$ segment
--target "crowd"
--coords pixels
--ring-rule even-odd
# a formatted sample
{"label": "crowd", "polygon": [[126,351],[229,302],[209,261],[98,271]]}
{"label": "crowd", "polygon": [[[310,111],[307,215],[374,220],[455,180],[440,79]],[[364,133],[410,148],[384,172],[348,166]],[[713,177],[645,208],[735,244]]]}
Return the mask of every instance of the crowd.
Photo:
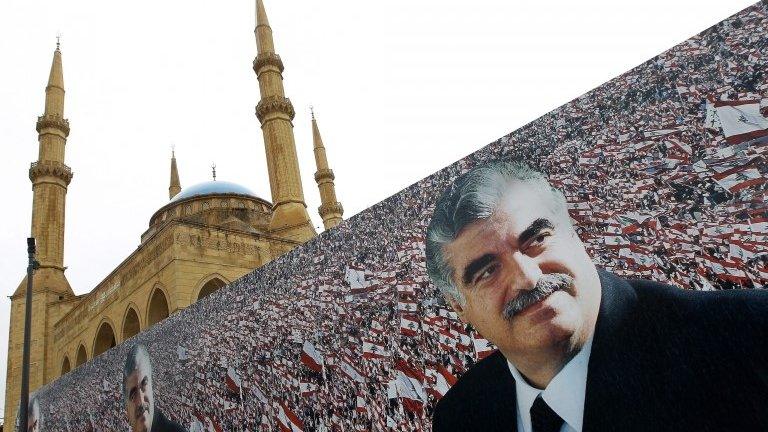
{"label": "crowd", "polygon": [[547,173],[553,184],[562,189],[580,235],[598,265],[621,275],[643,277],[694,289],[760,288],[768,285],[768,209],[766,205],[766,143],[760,133],[736,135],[726,111],[729,107],[757,105],[765,116],[768,97],[768,6],[757,4],[355,216],[317,238],[226,287],[57,380],[39,392],[46,431],[127,430],[121,386],[123,362],[130,346],[138,342],[147,346],[153,363],[155,404],[168,416],[191,430],[253,431],[258,430],[350,431],[429,430],[433,406],[456,378],[493,347],[445,306],[424,272],[423,238],[436,198],[453,178],[478,163],[497,159],[523,158]]}

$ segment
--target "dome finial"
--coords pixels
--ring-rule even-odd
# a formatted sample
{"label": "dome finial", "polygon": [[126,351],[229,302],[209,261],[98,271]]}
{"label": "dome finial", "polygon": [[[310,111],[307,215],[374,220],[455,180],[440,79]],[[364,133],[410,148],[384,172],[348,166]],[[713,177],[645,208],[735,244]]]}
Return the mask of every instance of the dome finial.
{"label": "dome finial", "polygon": [[216,181],[216,166],[215,161],[211,166],[212,169],[212,173],[213,181]]}
{"label": "dome finial", "polygon": [[56,51],[60,51],[60,43],[61,33],[59,32],[56,37]]}

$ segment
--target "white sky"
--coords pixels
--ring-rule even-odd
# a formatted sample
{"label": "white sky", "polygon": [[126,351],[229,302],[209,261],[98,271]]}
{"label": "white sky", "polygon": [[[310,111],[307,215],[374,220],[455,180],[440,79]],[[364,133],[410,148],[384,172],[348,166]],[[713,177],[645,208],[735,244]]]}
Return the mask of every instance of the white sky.
{"label": "white sky", "polygon": [[[313,104],[347,218],[748,6],[755,1],[665,0],[626,2],[590,0],[541,2],[429,0],[350,1],[265,0],[277,50],[285,65],[285,89],[297,112],[294,124],[306,201],[316,226],[321,226],[311,137],[309,106]],[[255,55],[254,0],[215,2],[169,0],[120,2],[11,0],[0,2],[0,174],[5,206],[0,213],[0,295],[0,411],[4,405],[10,296],[24,276],[32,197],[27,171],[38,152],[35,120],[43,111],[44,93],[57,33],[61,32],[66,98],[65,115],[72,123],[65,159],[75,174],[67,196],[65,255],[68,278],[76,294],[88,292],[136,247],[152,213],[167,202],[170,146],[175,143],[182,187],[210,179],[210,164],[216,162],[218,179],[240,182],[270,200],[262,135],[253,109],[259,98],[257,82],[250,65]]]}

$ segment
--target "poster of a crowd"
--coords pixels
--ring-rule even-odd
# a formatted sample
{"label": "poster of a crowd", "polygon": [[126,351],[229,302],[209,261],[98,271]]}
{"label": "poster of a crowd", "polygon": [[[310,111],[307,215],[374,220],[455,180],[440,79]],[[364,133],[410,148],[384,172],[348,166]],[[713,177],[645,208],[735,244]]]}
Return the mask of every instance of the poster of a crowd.
{"label": "poster of a crowd", "polygon": [[[564,195],[564,211],[585,254],[598,267],[602,285],[635,277],[675,287],[679,292],[757,292],[768,287],[768,182],[768,5],[760,2],[392,196],[56,380],[35,393],[33,415],[38,431],[375,431],[432,431],[437,403],[477,362],[494,355],[496,347],[477,330],[494,328],[471,314],[479,292],[462,291],[447,301],[428,271],[426,236],[439,197],[460,188],[453,183],[476,168],[524,160]],[[765,335],[768,321],[749,321],[767,301],[746,296],[712,297],[723,300],[690,310],[723,309],[726,318],[713,312],[703,319],[681,306],[647,326],[614,336],[616,343],[642,350],[637,335],[661,327],[676,335],[695,325],[722,349],[754,363],[763,357],[766,338],[748,347],[732,345],[717,329],[727,325],[747,342]],[[653,371],[666,385],[673,408],[704,407],[716,418],[743,418],[747,425],[760,423],[747,410],[766,408],[746,403],[728,414],[712,401],[740,399],[712,369],[706,389],[690,387],[692,381],[675,382],[696,367]],[[609,430],[598,416],[599,400],[612,401],[611,391],[595,395],[590,361],[583,430]],[[670,348],[668,362],[720,354],[705,347],[692,354],[681,347],[698,344],[696,335],[655,341]],[[516,242],[547,242],[560,225],[539,217],[523,232],[515,225]],[[482,259],[473,261],[460,276],[462,289],[501,271]],[[606,355],[605,341],[584,337],[594,358]],[[752,383],[751,395],[768,401],[768,391]],[[624,364],[639,377],[647,373],[637,361]],[[626,402],[617,402],[604,417],[616,416]],[[734,370],[742,367],[733,354],[723,354]],[[750,376],[732,372],[730,380],[747,383]],[[441,421],[457,424],[472,418],[454,419],[446,412]],[[673,427],[677,419],[661,413],[657,417]],[[649,386],[640,379],[627,379],[628,385]],[[531,417],[516,423],[530,429]],[[609,386],[615,374],[601,378]],[[637,426],[643,420],[626,415]],[[505,430],[517,422],[513,414]],[[466,292],[468,304],[457,300]]]}

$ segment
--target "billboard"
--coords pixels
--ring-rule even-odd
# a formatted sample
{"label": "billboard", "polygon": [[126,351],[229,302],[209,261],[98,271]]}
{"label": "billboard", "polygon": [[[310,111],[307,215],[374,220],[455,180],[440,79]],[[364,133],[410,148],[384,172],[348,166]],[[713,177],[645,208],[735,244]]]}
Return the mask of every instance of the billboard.
{"label": "billboard", "polygon": [[437,401],[476,363],[493,355],[496,348],[446,302],[426,272],[425,236],[437,200],[461,174],[491,161],[525,160],[564,193],[568,213],[587,254],[597,266],[619,277],[643,278],[695,291],[724,291],[736,288],[764,288],[768,283],[766,180],[768,135],[768,5],[758,3],[377,204],[313,240],[231,284],[49,384],[35,393],[40,414],[39,431],[95,430],[430,430]]}

